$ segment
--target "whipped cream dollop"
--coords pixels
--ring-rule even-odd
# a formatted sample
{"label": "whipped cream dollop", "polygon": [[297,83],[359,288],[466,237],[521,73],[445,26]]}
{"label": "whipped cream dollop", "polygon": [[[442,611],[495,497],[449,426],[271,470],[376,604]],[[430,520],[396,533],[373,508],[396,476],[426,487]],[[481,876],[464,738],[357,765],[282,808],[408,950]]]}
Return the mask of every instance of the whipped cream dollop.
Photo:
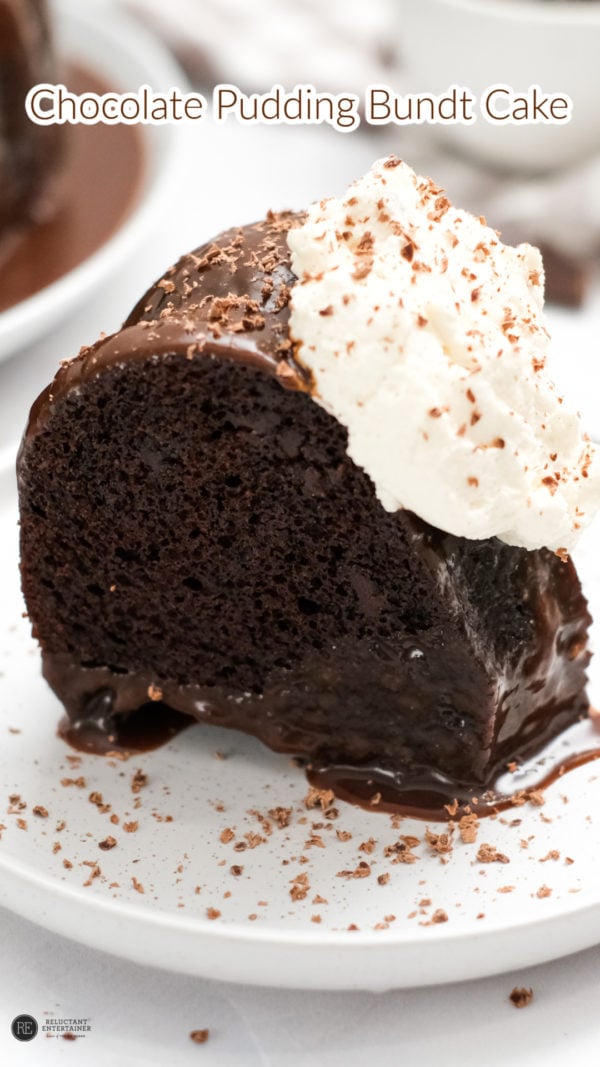
{"label": "whipped cream dollop", "polygon": [[441,530],[475,540],[496,536],[509,544],[534,549],[545,546],[561,554],[571,551],[580,532],[600,506],[600,463],[598,453],[581,429],[578,415],[563,402],[545,370],[549,339],[543,316],[544,276],[540,253],[530,245],[506,246],[484,221],[452,206],[441,189],[392,156],[378,162],[341,197],[314,203],[302,225],[290,231],[288,239],[297,283],[292,287],[290,328],[298,359],[312,372],[314,399],[348,429],[348,454],[369,476],[386,511],[407,508]]}

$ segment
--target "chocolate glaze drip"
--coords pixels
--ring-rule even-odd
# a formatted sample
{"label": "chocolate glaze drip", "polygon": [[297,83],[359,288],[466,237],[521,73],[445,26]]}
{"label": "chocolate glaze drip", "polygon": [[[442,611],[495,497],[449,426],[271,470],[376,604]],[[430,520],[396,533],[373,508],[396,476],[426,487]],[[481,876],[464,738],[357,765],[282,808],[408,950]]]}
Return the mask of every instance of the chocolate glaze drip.
{"label": "chocolate glaze drip", "polygon": [[[344,430],[306,396],[312,385],[294,352],[288,329],[291,274],[286,234],[299,217],[284,213],[243,229],[234,229],[182,259],[139,302],[120,332],[85,350],[62,370],[34,405],[19,457],[23,585],[48,680],[80,734],[117,736],[119,719],[156,700],[199,721],[245,730],[274,749],[309,759],[315,780],[343,782],[345,793],[360,796],[374,781],[389,805],[408,797],[413,807],[431,808],[487,789],[509,760],[528,757],[588,710],[585,686],[589,616],[574,568],[546,551],[527,552],[496,541],[471,542],[434,529],[409,512],[384,513],[366,476],[347,458]],[[152,546],[128,548],[112,529],[126,525],[128,509],[148,526]],[[179,569],[180,545],[200,535],[207,550],[196,576]],[[98,480],[84,432],[87,428],[102,455],[108,450],[111,487]],[[180,502],[199,448],[207,450],[194,470],[197,498],[197,521]],[[91,574],[87,565],[96,548],[87,535],[105,515],[103,543]],[[179,657],[172,637],[189,612],[189,633],[181,630]],[[228,577],[235,572],[241,607],[237,614]],[[119,488],[119,478],[135,480],[135,495]],[[136,630],[148,625],[148,640],[136,645]],[[197,651],[197,667],[190,668],[189,641]],[[221,507],[217,498],[228,487],[233,495]],[[138,394],[147,425],[135,413]],[[254,540],[246,524],[257,518]]]}

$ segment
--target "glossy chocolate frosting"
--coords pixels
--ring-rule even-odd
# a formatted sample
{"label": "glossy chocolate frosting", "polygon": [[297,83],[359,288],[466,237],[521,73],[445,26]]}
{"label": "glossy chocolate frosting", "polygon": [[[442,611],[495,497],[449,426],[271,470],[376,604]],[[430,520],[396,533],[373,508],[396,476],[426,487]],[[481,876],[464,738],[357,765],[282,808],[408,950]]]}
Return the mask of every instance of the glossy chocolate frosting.
{"label": "glossy chocolate frosting", "polygon": [[53,381],[32,407],[27,435],[40,432],[54,404],[69,392],[124,361],[139,360],[176,353],[192,358],[204,354],[236,361],[276,376],[286,388],[307,390],[311,386],[308,374],[295,359],[288,329],[290,287],[296,281],[290,267],[286,236],[291,227],[298,224],[302,216],[291,213],[270,213],[266,220],[245,227],[231,228],[212,241],[185,255],[142,297],[118,332],[82,349],[77,358],[63,365]]}
{"label": "glossy chocolate frosting", "polygon": [[[589,615],[572,562],[564,563],[547,551],[529,552],[496,541],[476,542],[446,535],[407,512],[384,513],[366,476],[347,456],[345,431],[307,396],[311,383],[295,357],[288,329],[291,274],[286,235],[299,216],[272,213],[263,223],[231,230],[182,259],[139,301],[121,331],[98,342],[62,368],[34,406],[19,457],[23,586],[48,679],[86,745],[99,748],[102,733],[115,743],[119,717],[157,700],[196,719],[242,729],[279,751],[294,753],[356,785],[429,807],[488,787],[508,760],[527,756],[587,711],[585,676]],[[150,556],[154,585],[138,560],[143,550],[102,544],[95,575],[88,574],[87,532],[106,511],[108,540],[146,493],[149,499],[145,522],[165,533],[169,558],[155,545]],[[188,486],[191,436],[198,447],[206,418],[205,457],[196,472],[211,518],[201,527],[207,554],[196,559],[200,572],[173,571],[179,539],[199,537],[185,510],[173,517],[180,482]],[[163,605],[156,653],[143,649],[133,659],[126,635],[139,625],[148,597]],[[86,427],[102,449],[114,447],[115,486],[96,485],[86,457]],[[170,637],[186,611],[198,650],[198,670],[178,666]],[[119,417],[145,388],[153,399],[144,409],[154,437],[130,414]],[[134,497],[118,485],[119,465],[137,487]],[[274,559],[278,567],[279,592],[269,593]],[[231,591],[238,582],[241,609],[236,618]],[[173,589],[183,588],[174,610],[169,616]],[[122,444],[113,444],[102,419],[113,428]],[[239,665],[237,643],[252,652]],[[276,626],[281,626],[281,655],[277,654]],[[258,522],[250,540],[246,521]],[[111,652],[99,653],[105,634]],[[105,555],[113,570],[101,573]],[[217,414],[221,393],[226,413]]]}

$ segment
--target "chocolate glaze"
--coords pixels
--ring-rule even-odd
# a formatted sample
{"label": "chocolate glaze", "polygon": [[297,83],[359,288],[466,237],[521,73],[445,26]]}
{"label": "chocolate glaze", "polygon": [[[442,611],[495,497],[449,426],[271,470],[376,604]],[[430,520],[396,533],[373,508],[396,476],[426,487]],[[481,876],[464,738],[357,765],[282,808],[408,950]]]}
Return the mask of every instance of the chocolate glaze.
{"label": "chocolate glaze", "polygon": [[[244,730],[274,749],[311,760],[313,780],[343,782],[345,792],[360,798],[373,780],[388,803],[436,807],[457,797],[461,802],[491,786],[511,758],[526,758],[589,709],[584,689],[589,615],[573,566],[547,553],[510,548],[498,541],[472,542],[437,531],[409,512],[383,513],[367,478],[346,456],[343,429],[305,396],[312,385],[293,349],[288,330],[290,271],[286,232],[298,219],[286,213],[225,234],[182,259],[139,302],[120,332],[87,349],[63,368],[34,405],[18,461],[21,500],[23,585],[37,636],[42,643],[44,674],[79,731],[100,720],[114,738],[119,718],[143,707],[153,693],[171,708],[201,721]],[[340,508],[349,508],[365,499],[370,519],[399,556],[392,581],[402,590],[405,572],[416,574],[423,590],[422,604],[379,633],[376,622],[396,589],[375,586],[365,555],[360,573],[343,572],[354,586],[361,625],[320,643],[299,642],[292,662],[273,663],[252,685],[208,683],[200,676],[177,678],[164,671],[165,656],[143,664],[130,662],[119,644],[104,663],[82,649],[86,635],[77,636],[76,609],[63,611],[71,590],[42,558],[51,533],[60,553],[60,509],[50,520],[41,503],[45,478],[60,477],[51,466],[40,476],[50,445],[84,417],[86,395],[110,406],[118,390],[129,396],[138,381],[152,389],[160,378],[165,393],[154,393],[157,407],[167,391],[182,398],[188,389],[227,389],[252,391],[267,412],[271,404],[281,425],[312,426],[338,458],[327,467],[331,494],[340,478]],[[153,469],[162,469],[177,441],[160,454],[153,447],[147,457]],[[92,592],[107,613],[114,611],[100,576]],[[266,528],[261,534],[271,553],[284,550],[285,534],[273,538]],[[253,432],[257,440],[269,440],[269,420],[257,416]],[[319,474],[305,501],[318,519]],[[74,564],[63,563],[64,580],[79,580]],[[77,490],[76,466],[65,487],[67,495]],[[182,437],[192,429],[181,405]],[[93,618],[98,648],[103,630]],[[125,588],[134,571],[122,569]],[[274,391],[273,379],[291,392]],[[283,440],[273,436],[273,456]],[[214,464],[225,454],[215,445]],[[164,476],[165,493],[175,483]],[[220,658],[227,663],[230,652],[224,647]],[[289,466],[290,484],[298,468]],[[301,610],[315,610],[309,599]]]}
{"label": "chocolate glaze", "polygon": [[[32,406],[25,442],[42,430],[53,406],[70,392],[126,360],[143,362],[149,358],[177,354],[196,356],[206,354],[252,366],[270,375],[275,375],[286,388],[309,389],[308,374],[294,357],[288,329],[289,313],[289,288],[295,281],[289,263],[286,234],[302,217],[291,213],[280,213],[254,225],[230,229],[211,242],[182,257],[141,299],[126,320],[122,330],[83,349],[76,358],[61,368],[52,382]],[[241,298],[243,302],[229,309],[225,325],[215,314],[215,302],[232,294]],[[260,309],[261,322],[253,326],[254,304]],[[263,270],[266,256],[273,265],[268,273]]]}

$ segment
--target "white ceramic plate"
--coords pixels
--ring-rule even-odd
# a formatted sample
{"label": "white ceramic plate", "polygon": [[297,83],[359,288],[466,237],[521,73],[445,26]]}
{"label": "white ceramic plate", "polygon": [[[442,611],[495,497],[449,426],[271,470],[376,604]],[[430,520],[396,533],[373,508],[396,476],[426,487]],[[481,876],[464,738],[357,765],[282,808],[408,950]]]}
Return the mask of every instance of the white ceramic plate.
{"label": "white ceramic plate", "polygon": [[[600,762],[582,766],[549,789],[544,807],[524,805],[494,820],[482,820],[477,845],[457,844],[445,863],[423,841],[425,824],[407,819],[394,829],[390,816],[339,804],[339,817],[329,824],[320,811],[304,809],[307,784],[302,772],[242,735],[203,726],[193,726],[161,749],[123,762],[73,753],[55,734],[62,709],[41,678],[38,650],[29,633],[18,584],[16,506],[12,475],[5,474],[0,490],[0,903],[28,918],[75,940],[146,964],[217,979],[316,989],[383,989],[464,980],[544,961],[600,942]],[[600,570],[591,533],[579,556],[580,570],[595,613],[600,616]],[[393,864],[383,851],[403,834],[421,838],[413,864]],[[489,843],[508,857],[509,863],[475,861],[479,843]],[[276,807],[291,807],[290,824],[281,830],[267,811]],[[597,743],[591,724],[583,724],[574,745],[582,748]],[[362,860],[372,871],[363,878],[339,877],[340,870],[354,871]],[[138,794],[131,790],[131,777],[139,767],[149,778]],[[430,922],[438,908],[448,914],[447,922]],[[99,848],[109,835],[118,843],[109,851]],[[591,684],[597,702],[600,689],[597,669]],[[358,848],[373,837],[372,853]],[[377,876],[387,873],[390,882],[380,886]],[[89,801],[91,793],[102,793],[102,801]],[[33,812],[42,805],[48,817]]]}
{"label": "white ceramic plate", "polygon": [[[0,314],[0,361],[49,331],[134,255],[145,234],[162,216],[169,202],[169,194],[181,168],[184,141],[181,127],[175,124],[158,127],[140,126],[148,156],[143,188],[133,209],[116,233],[83,263],[38,293]],[[89,68],[113,86],[125,90],[149,83],[157,91],[176,85],[186,88],[185,77],[169,53],[137,23],[112,7],[108,13],[103,4],[85,4],[78,0],[54,0],[57,43],[62,54]]]}

